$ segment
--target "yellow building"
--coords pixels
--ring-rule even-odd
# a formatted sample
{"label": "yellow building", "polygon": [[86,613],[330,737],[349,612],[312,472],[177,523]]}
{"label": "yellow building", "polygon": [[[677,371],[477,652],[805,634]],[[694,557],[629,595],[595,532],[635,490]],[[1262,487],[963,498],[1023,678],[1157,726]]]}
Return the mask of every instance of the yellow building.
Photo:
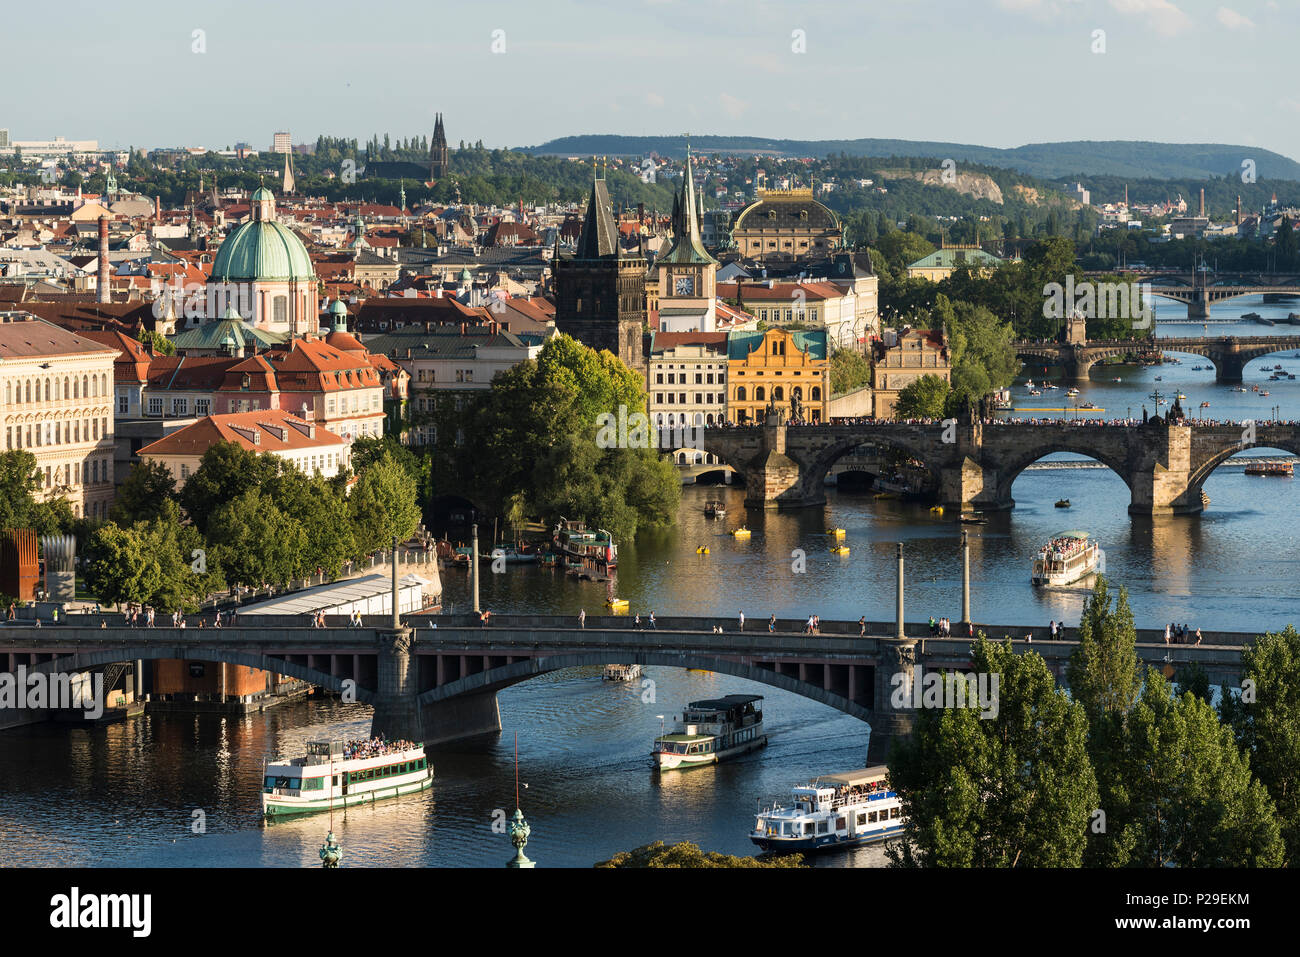
{"label": "yellow building", "polygon": [[114,497],[113,378],[117,350],[25,313],[0,313],[0,417],[3,421],[5,450],[25,449],[36,457],[39,484],[35,493],[38,500],[65,497],[77,517],[105,518]]}
{"label": "yellow building", "polygon": [[875,417],[881,419],[892,418],[899,392],[909,384],[926,375],[935,375],[947,382],[951,382],[951,366],[946,339],[940,330],[905,329],[900,332],[887,331],[885,339],[874,344],[873,382]]}
{"label": "yellow building", "polygon": [[772,403],[782,411],[788,422],[793,416],[793,400],[797,397],[800,409],[799,418],[805,421],[825,421],[830,388],[830,368],[825,330],[789,331],[779,328],[770,328],[765,331],[733,331],[728,335],[727,415],[729,421],[739,424],[763,422]]}

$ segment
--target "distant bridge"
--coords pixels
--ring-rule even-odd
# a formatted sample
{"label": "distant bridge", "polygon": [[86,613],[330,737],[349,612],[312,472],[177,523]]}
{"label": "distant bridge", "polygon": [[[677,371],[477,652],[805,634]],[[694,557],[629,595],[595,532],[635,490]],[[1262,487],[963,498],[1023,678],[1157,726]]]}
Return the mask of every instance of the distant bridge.
{"label": "distant bridge", "polygon": [[1002,421],[987,424],[971,419],[929,424],[892,423],[780,425],[705,428],[702,446],[746,477],[746,507],[775,508],[815,506],[826,502],[825,476],[839,460],[864,444],[894,451],[921,464],[928,474],[930,490],[939,503],[957,509],[1003,510],[1013,508],[1012,485],[1026,467],[1051,453],[1070,452],[1098,460],[1117,474],[1130,489],[1130,515],[1163,515],[1201,512],[1201,489],[1213,470],[1235,454],[1250,448],[1275,448],[1300,456],[1300,426],[1285,424],[1165,424],[1115,425],[1096,420],[1043,423]]}
{"label": "distant bridge", "polygon": [[[658,619],[658,629],[635,628],[627,616],[588,617],[582,629],[574,617],[495,615],[491,627],[482,627],[470,616],[431,616],[413,628],[371,619],[364,628],[329,627],[317,630],[288,618],[243,618],[237,627],[218,630],[98,628],[99,616],[71,616],[62,627],[0,628],[0,670],[14,673],[18,667],[47,673],[91,670],[118,662],[171,659],[243,665],[289,675],[336,692],[352,691],[356,700],[373,706],[372,733],[436,743],[501,729],[496,692],[526,680],[564,668],[620,663],[703,669],[780,688],[832,707],[870,724],[873,752],[884,754],[892,734],[909,732],[914,713],[890,706],[895,674],[905,671],[910,681],[918,664],[929,670],[972,670],[968,638],[933,638],[924,623],[908,624],[899,638],[896,623],[871,622],[862,638],[857,622],[823,622],[821,635],[802,635],[802,622],[784,618],[770,634],[764,621],[750,621],[742,634],[733,616]],[[1214,684],[1239,681],[1242,648],[1255,640],[1252,634],[1208,633],[1202,646],[1165,646],[1161,632],[1143,631],[1137,651],[1143,661],[1171,672],[1176,663],[1198,661]],[[1068,629],[1063,640],[1049,642],[1044,628],[976,625],[992,637],[1015,636],[1015,650],[1039,652],[1062,682],[1074,642]]]}
{"label": "distant bridge", "polygon": [[1242,381],[1246,364],[1251,360],[1275,353],[1300,350],[1300,335],[1239,337],[1152,337],[1135,339],[1093,340],[1077,343],[1023,341],[1015,343],[1016,355],[1028,363],[1060,365],[1067,379],[1088,380],[1092,366],[1104,359],[1131,354],[1153,356],[1169,351],[1200,355],[1210,360],[1215,366],[1217,383],[1237,383]]}

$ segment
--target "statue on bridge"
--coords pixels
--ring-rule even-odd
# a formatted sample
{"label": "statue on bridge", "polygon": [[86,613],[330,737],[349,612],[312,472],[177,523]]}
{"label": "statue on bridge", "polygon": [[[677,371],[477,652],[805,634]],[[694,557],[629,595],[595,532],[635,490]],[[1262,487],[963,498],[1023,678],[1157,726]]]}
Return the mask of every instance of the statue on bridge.
{"label": "statue on bridge", "polygon": [[784,417],[784,412],[776,403],[775,398],[770,398],[765,411],[765,424],[782,425]]}
{"label": "statue on bridge", "polygon": [[798,422],[802,420],[802,403],[798,391],[792,391],[790,401],[790,409],[791,421]]}

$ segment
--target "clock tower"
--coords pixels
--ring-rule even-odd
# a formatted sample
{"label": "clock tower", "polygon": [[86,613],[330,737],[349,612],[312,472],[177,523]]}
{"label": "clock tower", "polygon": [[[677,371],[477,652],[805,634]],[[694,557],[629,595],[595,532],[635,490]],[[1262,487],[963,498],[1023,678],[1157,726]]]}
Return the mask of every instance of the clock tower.
{"label": "clock tower", "polygon": [[681,190],[675,197],[672,220],[673,246],[656,261],[659,286],[659,331],[676,332],[716,332],[716,272],[719,264],[705,249],[700,237],[698,201],[693,178],[693,166],[688,148]]}

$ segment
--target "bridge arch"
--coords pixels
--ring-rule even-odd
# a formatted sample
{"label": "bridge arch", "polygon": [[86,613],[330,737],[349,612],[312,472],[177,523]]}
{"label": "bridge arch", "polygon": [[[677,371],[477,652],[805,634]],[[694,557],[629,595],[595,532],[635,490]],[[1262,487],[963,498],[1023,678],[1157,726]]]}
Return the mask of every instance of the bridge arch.
{"label": "bridge arch", "polygon": [[1214,471],[1230,459],[1249,449],[1274,449],[1300,457],[1300,440],[1292,441],[1282,436],[1270,436],[1251,443],[1231,446],[1213,455],[1193,470],[1188,483],[1190,493],[1198,495],[1204,484],[1210,477]]}
{"label": "bridge arch", "polygon": [[938,466],[931,461],[930,449],[895,436],[867,434],[837,441],[819,452],[806,467],[805,483],[819,487],[824,485],[826,476],[838,461],[858,448],[865,446],[883,448],[900,453],[922,464],[929,477],[927,489],[936,489],[940,486],[941,476]]}
{"label": "bridge arch", "polygon": [[[337,692],[343,692],[346,679],[274,656],[214,647],[208,648],[181,648],[165,644],[149,644],[123,648],[106,649],[60,656],[38,664],[24,666],[28,673],[45,673],[86,671],[101,666],[116,663],[149,660],[177,659],[241,665],[288,676]],[[355,680],[352,688],[359,702],[374,705],[375,691],[362,686]]]}
{"label": "bridge arch", "polygon": [[1133,488],[1127,464],[1112,452],[1087,441],[1070,441],[1063,438],[1035,448],[997,463],[998,484],[998,500],[1006,502],[1013,502],[1012,489],[1017,478],[1031,465],[1052,454],[1064,453],[1084,456],[1100,463],[1122,480],[1132,496]]}
{"label": "bridge arch", "polygon": [[467,694],[495,692],[533,678],[563,669],[619,663],[632,663],[713,671],[782,689],[829,706],[869,724],[870,713],[865,705],[816,684],[740,661],[709,654],[608,649],[550,655],[542,655],[476,673],[422,693],[416,700],[420,706],[434,705]]}

